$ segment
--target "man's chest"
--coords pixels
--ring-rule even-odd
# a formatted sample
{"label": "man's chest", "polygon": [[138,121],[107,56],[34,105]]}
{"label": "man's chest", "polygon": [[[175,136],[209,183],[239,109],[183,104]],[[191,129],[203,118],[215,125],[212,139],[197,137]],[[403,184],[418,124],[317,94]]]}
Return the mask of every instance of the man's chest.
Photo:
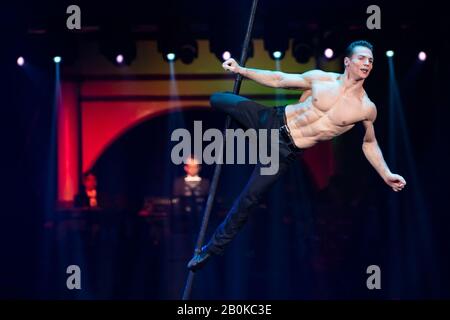
{"label": "man's chest", "polygon": [[329,83],[322,83],[313,86],[311,101],[315,108],[329,118],[333,124],[340,126],[346,126],[360,121],[366,119],[367,109],[364,104],[363,99],[359,99],[354,96],[345,95],[341,87],[336,83],[331,82]]}

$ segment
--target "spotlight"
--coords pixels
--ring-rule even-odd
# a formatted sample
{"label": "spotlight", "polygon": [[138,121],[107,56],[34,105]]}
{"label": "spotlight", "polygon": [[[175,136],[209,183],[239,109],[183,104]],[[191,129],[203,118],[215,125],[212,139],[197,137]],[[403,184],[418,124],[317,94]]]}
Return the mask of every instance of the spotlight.
{"label": "spotlight", "polygon": [[19,58],[18,56],[17,63],[19,66],[23,66],[25,62],[24,58],[21,56]]}
{"label": "spotlight", "polygon": [[386,56],[389,57],[393,57],[394,55],[394,51],[390,50],[386,51]]}
{"label": "spotlight", "polygon": [[231,58],[231,53],[228,51],[224,51],[226,52],[223,52],[222,56],[223,60],[227,60]]}
{"label": "spotlight", "polygon": [[120,24],[112,26],[104,24],[106,25],[100,26],[100,32],[99,47],[100,53],[104,55],[113,65],[130,65],[136,59],[137,53],[136,44],[131,30],[129,26]]}
{"label": "spotlight", "polygon": [[51,59],[53,59],[53,62],[57,64],[63,62],[65,66],[72,65],[75,61],[77,57],[77,46],[74,34],[67,33],[69,34],[64,33],[62,29],[58,29],[58,28],[51,24],[48,29],[48,36],[43,45],[41,46],[47,45],[48,47],[44,49],[45,54],[45,60],[46,64],[51,63]]}
{"label": "spotlight", "polygon": [[326,58],[331,59],[333,57],[334,53],[332,49],[331,48],[327,48],[326,50],[325,48],[324,54]]}
{"label": "spotlight", "polygon": [[167,36],[160,36],[160,39],[158,39],[158,50],[162,55],[163,59],[167,62],[171,62],[176,60],[179,57],[180,51],[176,41],[171,37]]}
{"label": "spotlight", "polygon": [[118,64],[122,64],[124,60],[124,58],[122,54],[118,54],[116,57],[116,61]]}
{"label": "spotlight", "polygon": [[273,58],[279,60],[277,59],[281,59],[283,55],[284,54],[280,51],[274,51],[272,54]]}
{"label": "spotlight", "polygon": [[[230,24],[230,14],[234,11],[226,6],[223,11],[215,13],[211,13],[211,22],[209,26],[209,51],[214,54],[217,59],[222,62],[228,58],[232,57],[240,60],[242,53],[242,39],[235,34],[239,34],[239,30],[245,30],[246,24],[240,19],[234,19]],[[253,41],[250,41],[247,51],[246,59],[253,57],[254,48],[253,47]]]}
{"label": "spotlight", "polygon": [[314,45],[311,47],[316,48],[317,53],[321,53],[323,58],[330,60],[335,58],[343,54],[345,50],[344,44],[343,43],[348,41],[343,41],[342,34],[348,32],[337,28],[330,29],[325,29],[314,36],[313,37],[313,41]]}
{"label": "spotlight", "polygon": [[166,56],[166,57],[168,61],[173,61],[177,58],[176,57],[175,53],[168,53]]}
{"label": "spotlight", "polygon": [[165,61],[174,61],[178,59],[184,64],[191,64],[198,56],[198,44],[190,30],[190,26],[180,19],[175,16],[173,18],[161,23],[157,37],[157,48]]}
{"label": "spotlight", "polygon": [[418,57],[419,60],[421,61],[425,61],[427,57],[426,53],[424,51],[420,51],[422,52],[419,52]]}
{"label": "spotlight", "polygon": [[289,47],[289,31],[288,25],[286,19],[282,19],[283,13],[281,6],[273,5],[270,10],[271,14],[265,17],[264,20],[263,36],[264,42],[264,48],[268,53],[270,57],[275,60],[280,60],[284,58],[285,54]]}

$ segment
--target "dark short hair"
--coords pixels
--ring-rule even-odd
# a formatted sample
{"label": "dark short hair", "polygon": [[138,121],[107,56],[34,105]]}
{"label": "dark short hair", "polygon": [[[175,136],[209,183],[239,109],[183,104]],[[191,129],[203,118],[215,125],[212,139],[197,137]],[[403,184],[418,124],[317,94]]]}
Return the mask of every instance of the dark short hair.
{"label": "dark short hair", "polygon": [[366,47],[372,51],[373,51],[373,45],[367,41],[363,40],[358,40],[349,44],[349,45],[346,50],[346,57],[351,57],[353,53],[354,48],[358,46]]}

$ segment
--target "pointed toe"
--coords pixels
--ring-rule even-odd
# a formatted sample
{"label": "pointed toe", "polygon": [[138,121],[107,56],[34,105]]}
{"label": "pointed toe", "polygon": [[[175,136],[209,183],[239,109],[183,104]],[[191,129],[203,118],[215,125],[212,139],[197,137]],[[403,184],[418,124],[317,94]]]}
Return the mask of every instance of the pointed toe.
{"label": "pointed toe", "polygon": [[207,252],[206,248],[204,246],[200,251],[195,253],[193,257],[188,263],[187,268],[192,271],[194,272],[202,268],[207,262],[211,258],[211,254]]}

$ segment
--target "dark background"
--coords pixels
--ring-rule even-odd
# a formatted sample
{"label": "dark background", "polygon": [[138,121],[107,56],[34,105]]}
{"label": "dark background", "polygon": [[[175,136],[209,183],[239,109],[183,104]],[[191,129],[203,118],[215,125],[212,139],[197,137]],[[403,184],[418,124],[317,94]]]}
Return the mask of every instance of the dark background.
{"label": "dark background", "polygon": [[[450,297],[448,192],[449,168],[447,120],[449,116],[448,75],[449,35],[445,9],[432,1],[419,3],[378,1],[382,14],[382,31],[364,31],[368,2],[315,1],[304,4],[297,1],[260,1],[253,36],[263,38],[270,20],[276,18],[283,26],[282,33],[293,38],[304,28],[320,34],[328,30],[342,31],[342,40],[356,36],[367,36],[376,45],[376,68],[366,84],[366,91],[378,107],[377,136],[391,170],[404,176],[409,185],[399,194],[392,193],[371,168],[360,151],[361,131],[357,130],[338,138],[337,160],[340,174],[325,192],[319,193],[308,185],[309,176],[301,160],[268,196],[267,208],[261,207],[224,257],[217,258],[197,279],[194,298],[334,299],[338,298],[417,299]],[[149,147],[139,142],[163,130],[170,130],[170,115],[149,121],[136,128],[111,147],[95,166],[101,185],[108,186],[113,193],[130,195],[129,211],[120,211],[110,229],[104,228],[100,239],[90,248],[78,234],[68,234],[62,239],[42,227],[53,213],[55,200],[55,166],[52,125],[54,88],[53,65],[39,65],[32,78],[19,71],[14,59],[28,38],[37,45],[39,55],[50,51],[52,41],[36,35],[34,31],[65,33],[57,27],[65,22],[65,9],[69,3],[27,2],[17,1],[1,9],[2,101],[1,105],[3,178],[1,221],[0,297],[35,299],[119,298],[172,299],[179,297],[186,273],[183,266],[193,247],[193,239],[174,234],[164,246],[152,246],[153,235],[131,213],[139,204],[139,198],[148,193],[166,194],[170,189],[166,180],[164,187],[149,183],[162,169],[169,178],[179,175],[181,169],[167,164],[168,142],[163,135]],[[156,39],[168,18],[179,17],[189,26],[195,38],[213,38],[219,20],[243,36],[250,1],[181,1],[108,3],[81,1],[82,24],[97,26],[115,21],[133,26],[133,38]],[[250,172],[249,167],[226,166],[220,185],[220,196],[232,200]],[[86,289],[76,293],[65,290],[65,264],[80,260],[90,276]],[[365,268],[371,264],[381,265],[382,273],[382,291],[368,291],[365,286]],[[198,109],[182,115],[186,124],[203,117],[214,127],[221,128],[222,116]],[[395,74],[399,89],[394,91],[383,51],[391,45],[396,45]],[[420,44],[426,48],[429,59],[419,67],[412,53]],[[82,33],[75,36],[96,38],[100,35],[94,31]],[[107,174],[111,168],[120,168],[114,178]],[[172,256],[174,248],[183,248],[181,256]],[[212,168],[205,167],[204,173],[211,176]],[[125,150],[129,156],[125,160],[120,156]],[[391,97],[396,91],[401,100]]]}

